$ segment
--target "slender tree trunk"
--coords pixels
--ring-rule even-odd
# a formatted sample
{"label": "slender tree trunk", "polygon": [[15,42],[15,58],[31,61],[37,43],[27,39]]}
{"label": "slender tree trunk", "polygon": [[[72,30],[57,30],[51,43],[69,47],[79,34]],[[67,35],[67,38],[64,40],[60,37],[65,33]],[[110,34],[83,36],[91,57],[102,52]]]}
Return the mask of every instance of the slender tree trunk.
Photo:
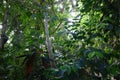
{"label": "slender tree trunk", "polygon": [[7,25],[8,13],[8,4],[6,2],[6,10],[3,23],[2,26],[2,34],[5,34],[6,29]]}
{"label": "slender tree trunk", "polygon": [[4,16],[4,20],[2,26],[2,32],[0,40],[0,49],[4,49],[4,44],[7,42],[8,38],[5,34],[7,25],[8,15],[8,3],[6,3],[6,11]]}
{"label": "slender tree trunk", "polygon": [[54,55],[53,54],[51,43],[49,35],[49,33],[48,26],[49,28],[48,21],[48,15],[46,11],[45,16],[44,24],[45,26],[46,39],[46,43],[49,57],[51,59],[50,63],[51,67],[55,67]]}

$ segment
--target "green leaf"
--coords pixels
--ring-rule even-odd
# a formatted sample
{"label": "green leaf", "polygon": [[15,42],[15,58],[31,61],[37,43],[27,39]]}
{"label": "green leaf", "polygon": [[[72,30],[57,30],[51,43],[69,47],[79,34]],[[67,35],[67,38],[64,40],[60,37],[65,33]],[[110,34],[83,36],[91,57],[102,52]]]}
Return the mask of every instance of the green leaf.
{"label": "green leaf", "polygon": [[78,69],[74,66],[71,66],[72,71],[75,73],[77,73]]}
{"label": "green leaf", "polygon": [[93,58],[94,57],[96,53],[95,52],[91,52],[88,54],[88,58]]}
{"label": "green leaf", "polygon": [[96,52],[96,56],[97,56],[101,58],[103,58],[104,57],[102,53],[98,52]]}

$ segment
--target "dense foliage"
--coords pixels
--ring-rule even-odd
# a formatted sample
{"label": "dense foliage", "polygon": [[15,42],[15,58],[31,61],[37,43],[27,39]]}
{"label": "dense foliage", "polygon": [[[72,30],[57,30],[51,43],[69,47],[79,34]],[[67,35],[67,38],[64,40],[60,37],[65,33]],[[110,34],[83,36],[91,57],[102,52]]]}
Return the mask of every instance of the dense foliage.
{"label": "dense foliage", "polygon": [[[32,63],[34,63],[33,70],[30,76],[30,80],[110,80],[114,79],[119,80],[120,78],[120,0],[0,0],[0,25],[4,24],[5,15],[6,9],[6,4],[10,5],[9,6],[8,18],[7,20],[6,35],[8,36],[8,40],[3,49],[0,50],[0,80],[22,80],[26,79],[24,57],[16,58],[21,55],[26,55],[34,53],[40,53],[35,59]],[[47,13],[48,17],[49,32],[50,38],[55,61],[56,67],[52,67],[48,66],[50,68],[46,68],[42,63],[42,58],[45,57],[44,61],[50,62],[54,60],[48,59],[49,55],[48,54],[46,42],[45,23],[45,16]],[[0,33],[2,34],[2,28]]]}

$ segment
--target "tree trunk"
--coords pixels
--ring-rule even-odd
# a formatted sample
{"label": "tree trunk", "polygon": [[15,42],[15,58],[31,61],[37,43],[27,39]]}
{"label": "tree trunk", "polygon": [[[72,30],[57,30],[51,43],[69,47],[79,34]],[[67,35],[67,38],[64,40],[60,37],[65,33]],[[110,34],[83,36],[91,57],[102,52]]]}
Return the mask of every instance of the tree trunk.
{"label": "tree trunk", "polygon": [[46,44],[48,52],[49,58],[53,61],[50,61],[50,63],[51,67],[55,67],[54,55],[53,54],[51,43],[49,35],[48,25],[49,27],[48,22],[48,15],[46,11],[45,15],[45,18],[44,23],[45,27],[46,39]]}

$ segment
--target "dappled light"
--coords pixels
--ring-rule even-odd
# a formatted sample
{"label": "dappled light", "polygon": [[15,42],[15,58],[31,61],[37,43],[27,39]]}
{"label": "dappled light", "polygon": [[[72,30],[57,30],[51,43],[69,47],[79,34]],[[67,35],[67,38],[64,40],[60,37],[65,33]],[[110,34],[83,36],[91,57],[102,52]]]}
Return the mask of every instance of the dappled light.
{"label": "dappled light", "polygon": [[0,80],[120,80],[120,0],[0,0]]}

